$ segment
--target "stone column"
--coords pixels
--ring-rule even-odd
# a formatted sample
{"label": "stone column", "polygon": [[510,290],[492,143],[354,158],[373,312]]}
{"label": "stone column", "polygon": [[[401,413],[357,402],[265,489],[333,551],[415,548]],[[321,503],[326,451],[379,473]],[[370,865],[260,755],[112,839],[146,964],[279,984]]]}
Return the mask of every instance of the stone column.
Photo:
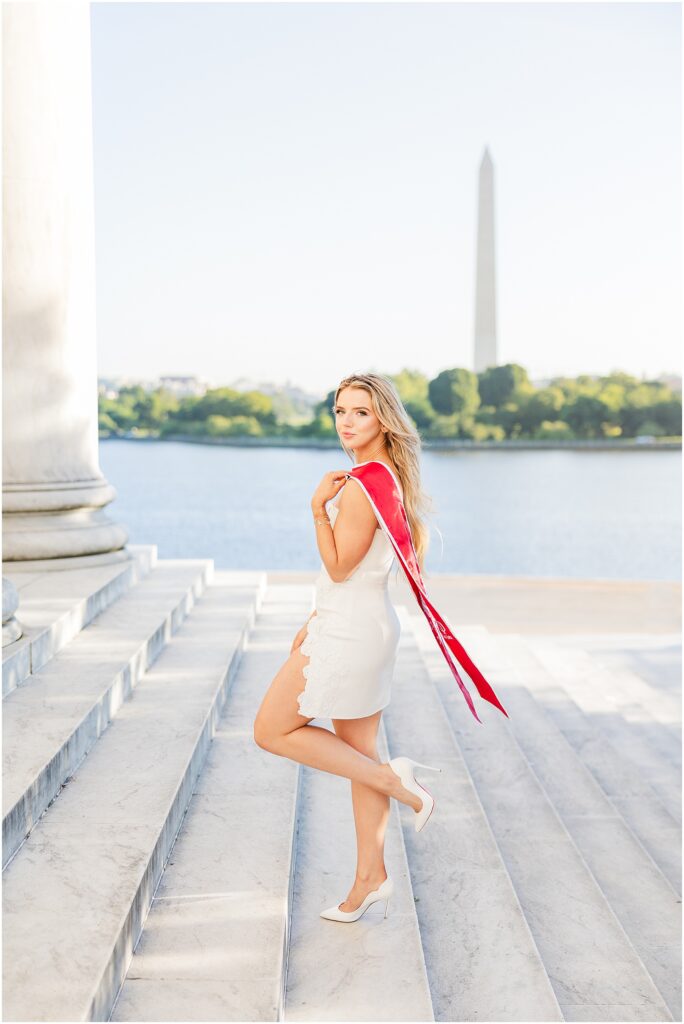
{"label": "stone column", "polygon": [[70,3],[46,2],[3,2],[3,339],[3,567],[5,571],[59,569],[128,560],[126,529],[108,518],[103,509],[117,494],[99,469],[95,297],[94,202],[92,135],[90,13],[88,2]]}

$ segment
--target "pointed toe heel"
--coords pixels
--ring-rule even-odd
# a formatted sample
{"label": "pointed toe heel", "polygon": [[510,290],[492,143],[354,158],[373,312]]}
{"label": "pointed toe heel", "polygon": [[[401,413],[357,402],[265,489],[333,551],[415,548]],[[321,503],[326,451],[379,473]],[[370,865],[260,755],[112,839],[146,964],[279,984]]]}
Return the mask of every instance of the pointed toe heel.
{"label": "pointed toe heel", "polygon": [[414,768],[420,768],[435,772],[441,772],[441,768],[423,764],[405,756],[401,756],[392,759],[388,762],[393,771],[399,776],[405,788],[421,798],[422,802],[421,809],[415,813],[415,832],[421,832],[431,815],[435,804],[434,798],[415,778]]}
{"label": "pointed toe heel", "polygon": [[347,912],[340,910],[338,905],[326,909],[320,912],[320,916],[329,920],[345,922],[352,922],[357,920],[376,902],[385,900],[385,910],[384,917],[386,918],[390,899],[394,887],[393,882],[388,876],[378,889],[369,892],[361,905],[354,911]]}

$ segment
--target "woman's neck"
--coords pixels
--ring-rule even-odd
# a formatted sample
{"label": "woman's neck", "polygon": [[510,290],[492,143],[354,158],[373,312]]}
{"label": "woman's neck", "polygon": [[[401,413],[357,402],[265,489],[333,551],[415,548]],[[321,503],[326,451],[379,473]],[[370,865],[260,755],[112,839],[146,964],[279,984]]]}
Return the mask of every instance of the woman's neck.
{"label": "woman's neck", "polygon": [[380,461],[388,461],[386,444],[383,439],[382,444],[373,451],[368,454],[361,455],[361,453],[355,451],[355,460],[357,464],[365,462],[372,461],[379,455],[385,454],[385,459]]}

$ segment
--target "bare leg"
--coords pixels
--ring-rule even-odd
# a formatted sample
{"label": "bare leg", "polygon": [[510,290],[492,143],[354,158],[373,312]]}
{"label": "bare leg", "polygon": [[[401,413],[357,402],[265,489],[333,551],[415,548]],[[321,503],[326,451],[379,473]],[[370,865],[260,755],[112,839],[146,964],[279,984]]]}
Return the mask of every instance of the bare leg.
{"label": "bare leg", "polygon": [[[378,888],[387,877],[384,861],[384,843],[390,808],[390,797],[359,781],[351,780],[351,788],[357,843],[357,861],[355,878],[347,899],[338,905],[342,911],[351,912],[359,907],[369,892]],[[382,711],[378,711],[374,715],[355,720],[333,719],[333,725],[337,734],[356,749],[380,763],[376,748],[376,739]]]}
{"label": "bare leg", "polygon": [[309,660],[296,649],[288,658],[274,678],[262,701],[254,722],[254,740],[260,747],[303,764],[359,782],[385,796],[391,796],[419,812],[423,801],[404,787],[401,781],[388,764],[380,764],[374,759],[355,749],[339,736],[327,729],[309,724],[312,720],[299,714],[296,697],[304,688],[305,680],[301,669]]}

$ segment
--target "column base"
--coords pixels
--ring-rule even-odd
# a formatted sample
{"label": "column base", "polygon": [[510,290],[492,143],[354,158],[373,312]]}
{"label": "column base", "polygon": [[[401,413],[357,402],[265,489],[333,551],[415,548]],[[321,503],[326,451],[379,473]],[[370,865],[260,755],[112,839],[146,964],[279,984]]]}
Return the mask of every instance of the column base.
{"label": "column base", "polygon": [[44,569],[73,567],[100,564],[128,559],[130,555],[124,548],[129,533],[123,526],[110,520],[102,509],[81,508],[62,512],[5,513],[3,517],[3,564],[6,569],[23,570],[40,566]]}
{"label": "column base", "polygon": [[16,574],[20,572],[51,571],[62,571],[70,569],[90,568],[99,565],[128,562],[136,558],[127,548],[123,547],[114,551],[88,555],[42,559],[26,559],[19,561],[2,561],[2,572]]}

